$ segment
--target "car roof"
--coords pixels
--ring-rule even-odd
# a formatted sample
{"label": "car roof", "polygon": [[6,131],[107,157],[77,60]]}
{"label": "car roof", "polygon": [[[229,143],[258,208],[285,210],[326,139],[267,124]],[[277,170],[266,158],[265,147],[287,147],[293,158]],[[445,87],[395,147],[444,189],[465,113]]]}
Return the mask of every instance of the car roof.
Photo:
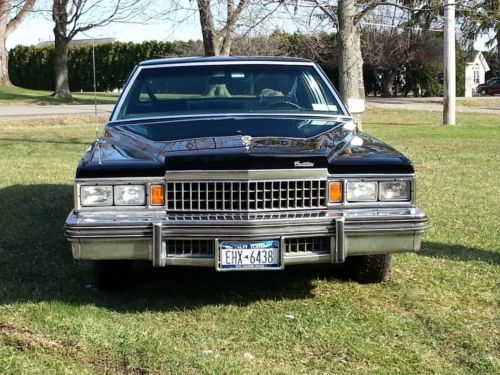
{"label": "car roof", "polygon": [[223,57],[217,56],[219,57],[194,57],[172,58],[165,58],[144,61],[138,64],[140,66],[163,65],[170,64],[195,63],[214,62],[256,62],[254,61],[271,62],[306,63],[312,63],[313,61],[305,58],[287,57],[278,57],[274,56],[270,57],[262,56],[233,56],[229,57],[225,56]]}

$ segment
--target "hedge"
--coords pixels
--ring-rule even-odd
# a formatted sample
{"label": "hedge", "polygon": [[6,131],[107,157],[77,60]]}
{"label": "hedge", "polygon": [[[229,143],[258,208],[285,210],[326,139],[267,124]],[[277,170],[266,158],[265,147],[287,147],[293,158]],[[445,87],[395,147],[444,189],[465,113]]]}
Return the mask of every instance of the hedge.
{"label": "hedge", "polygon": [[[150,41],[139,44],[130,42],[129,43],[117,42],[95,46],[96,69],[97,75],[97,91],[108,91],[123,87],[134,66],[140,61],[171,56],[182,56],[198,52],[200,43],[195,41],[181,42],[167,42]],[[39,48],[32,46],[17,46],[9,51],[9,73],[12,83],[17,86],[32,89],[54,90],[54,74],[53,70],[54,46]],[[69,83],[71,91],[93,91],[92,45],[73,47],[69,48]]]}

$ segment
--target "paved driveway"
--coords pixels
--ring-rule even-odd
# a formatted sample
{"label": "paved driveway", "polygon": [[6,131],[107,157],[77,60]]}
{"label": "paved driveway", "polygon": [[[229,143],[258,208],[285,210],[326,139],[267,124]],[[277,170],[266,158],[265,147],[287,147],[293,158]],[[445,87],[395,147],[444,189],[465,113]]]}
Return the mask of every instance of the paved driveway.
{"label": "paved driveway", "polygon": [[[9,119],[47,117],[71,115],[94,115],[94,105],[79,105],[12,105],[0,106],[0,119]],[[101,115],[110,114],[113,109],[114,105],[103,104],[97,106],[98,114]]]}
{"label": "paved driveway", "polygon": [[[443,98],[439,97],[425,98],[393,98],[367,97],[367,108],[373,108],[396,109],[432,111],[443,111]],[[457,112],[467,113],[487,113],[500,114],[500,97],[474,97],[472,98],[457,98]],[[471,106],[475,101],[479,104]]]}

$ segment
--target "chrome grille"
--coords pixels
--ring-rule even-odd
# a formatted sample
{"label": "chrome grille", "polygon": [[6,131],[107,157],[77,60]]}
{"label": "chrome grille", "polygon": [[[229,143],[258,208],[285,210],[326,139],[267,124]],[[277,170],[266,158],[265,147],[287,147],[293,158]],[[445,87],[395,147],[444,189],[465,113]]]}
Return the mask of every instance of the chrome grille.
{"label": "chrome grille", "polygon": [[198,256],[213,256],[214,252],[214,241],[212,240],[200,239],[202,240],[178,239],[165,240],[167,256],[177,256],[181,255]]}
{"label": "chrome grille", "polygon": [[286,238],[284,242],[284,250],[286,254],[305,253],[311,252],[318,253],[330,253],[331,249],[331,237],[327,236],[320,237],[310,237],[290,238]]}
{"label": "chrome grille", "polygon": [[326,207],[326,190],[327,183],[325,179],[305,179],[301,180],[276,180],[244,181],[202,181],[198,182],[184,181],[167,182],[167,208],[171,211],[250,211],[273,210],[314,209]]}

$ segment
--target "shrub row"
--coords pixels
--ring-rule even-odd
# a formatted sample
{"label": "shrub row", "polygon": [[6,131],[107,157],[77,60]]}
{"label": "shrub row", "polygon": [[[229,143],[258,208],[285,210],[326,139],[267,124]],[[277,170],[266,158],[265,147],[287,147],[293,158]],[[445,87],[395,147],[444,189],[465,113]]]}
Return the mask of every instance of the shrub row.
{"label": "shrub row", "polygon": [[[140,61],[174,55],[179,56],[191,54],[199,49],[199,42],[192,41],[184,42],[165,42],[150,41],[139,44],[131,43],[115,42],[111,44],[96,45],[95,50],[97,85],[97,91],[107,91],[122,87],[135,65]],[[32,46],[17,46],[9,51],[9,74],[13,84],[24,88],[50,90],[54,90],[54,73],[53,69],[54,47],[50,46],[39,48]],[[93,91],[92,45],[85,46],[71,47],[69,51],[69,83],[71,91]]]}

